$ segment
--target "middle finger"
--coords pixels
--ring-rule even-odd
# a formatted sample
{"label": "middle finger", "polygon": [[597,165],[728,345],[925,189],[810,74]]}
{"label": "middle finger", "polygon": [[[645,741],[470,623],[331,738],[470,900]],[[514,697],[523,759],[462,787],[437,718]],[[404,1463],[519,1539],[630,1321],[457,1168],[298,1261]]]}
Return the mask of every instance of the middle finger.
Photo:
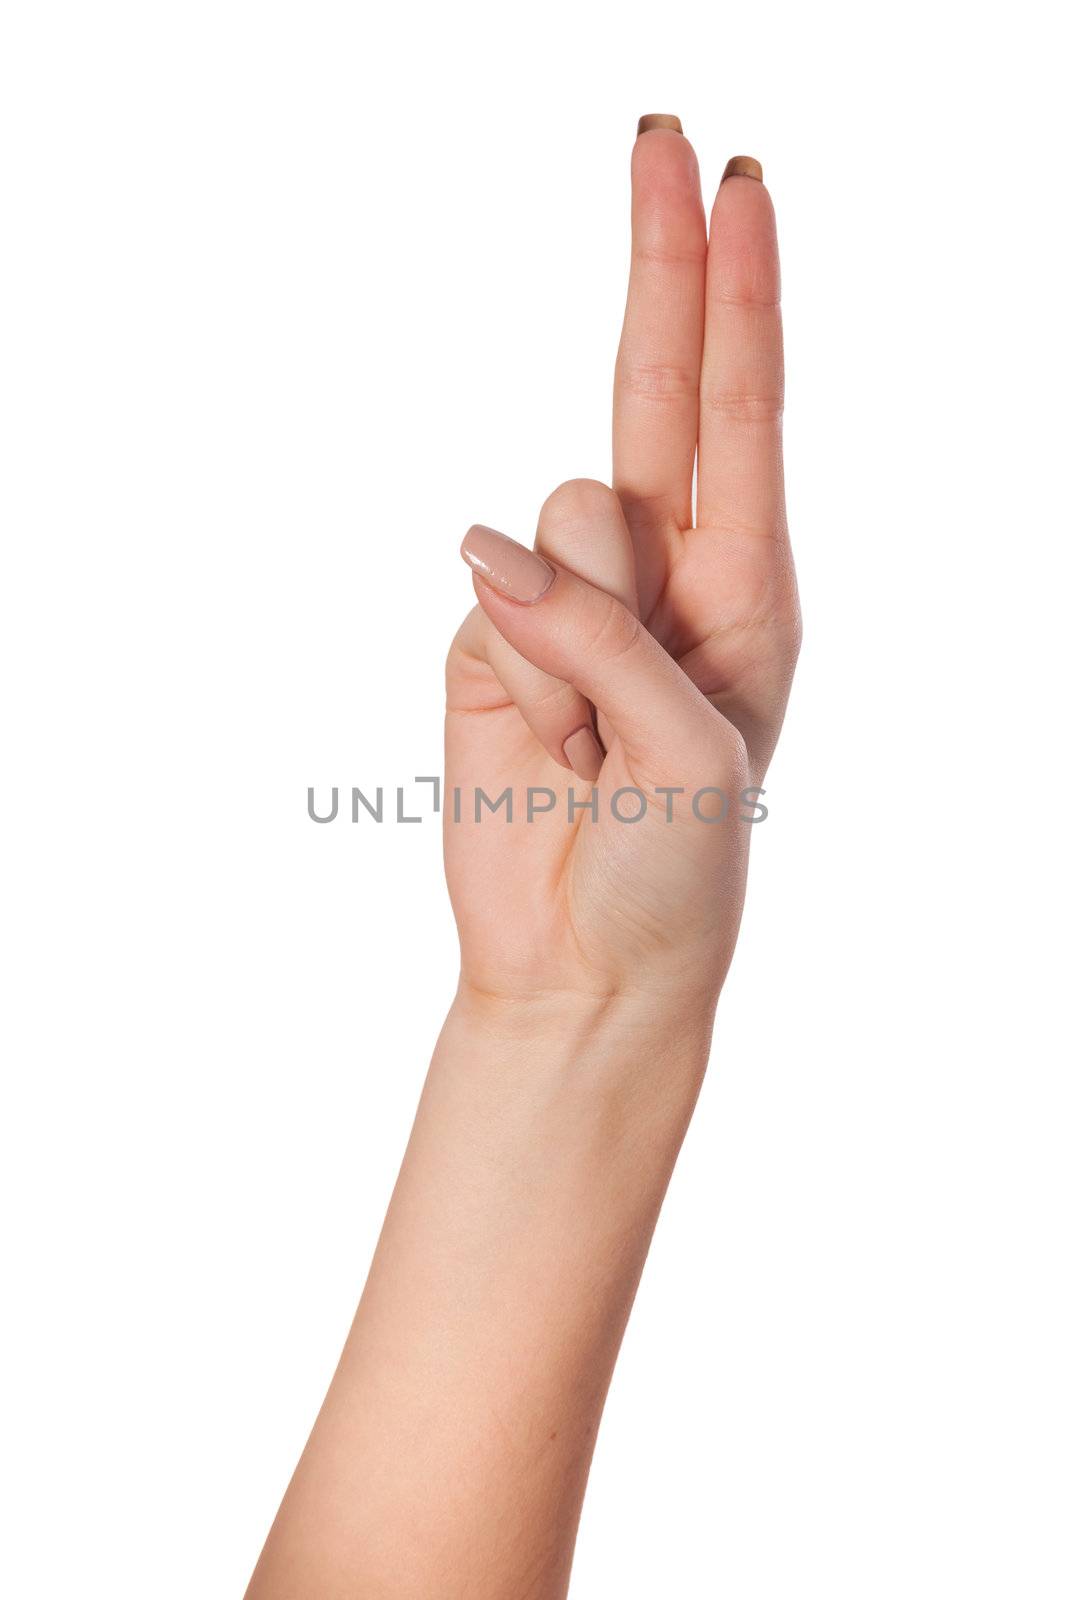
{"label": "middle finger", "polygon": [[[673,532],[691,526],[693,472],[699,420],[699,387],[704,321],[704,291],[707,244],[697,159],[676,118],[642,119],[632,159],[632,257],[627,303],[615,374],[613,446],[615,485],[633,533],[642,608],[646,608],[662,585],[668,540]],[[649,120],[659,124],[641,130]]]}

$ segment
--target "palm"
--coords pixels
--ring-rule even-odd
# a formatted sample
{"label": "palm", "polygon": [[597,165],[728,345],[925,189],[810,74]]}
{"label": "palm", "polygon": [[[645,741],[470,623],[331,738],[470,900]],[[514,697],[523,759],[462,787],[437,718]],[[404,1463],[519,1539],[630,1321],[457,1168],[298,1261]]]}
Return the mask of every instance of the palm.
{"label": "palm", "polygon": [[[462,790],[465,824],[472,823],[475,788],[496,799],[509,788],[515,798],[512,818],[483,806],[476,826],[449,826],[446,835],[446,870],[462,940],[467,981],[515,992],[534,967],[537,987],[563,987],[576,964],[585,972],[607,971],[622,958],[639,958],[676,927],[690,899],[692,919],[715,922],[718,903],[694,891],[712,879],[737,831],[710,830],[699,842],[704,858],[697,864],[680,830],[651,825],[631,826],[614,819],[608,797],[630,789],[652,790],[650,775],[633,766],[621,741],[611,738],[597,786],[601,799],[595,824],[587,810],[578,810],[571,821],[566,810],[568,789],[585,801],[589,792],[549,758],[513,705],[498,705],[481,715],[454,708],[446,718],[446,765],[449,787]],[[523,808],[529,790],[555,792],[557,805],[528,825]]]}

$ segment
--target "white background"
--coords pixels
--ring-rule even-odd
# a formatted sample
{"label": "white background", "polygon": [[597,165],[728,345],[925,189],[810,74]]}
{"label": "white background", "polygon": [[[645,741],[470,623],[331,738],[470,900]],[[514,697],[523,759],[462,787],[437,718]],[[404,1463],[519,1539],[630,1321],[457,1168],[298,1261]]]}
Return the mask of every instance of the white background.
{"label": "white background", "polygon": [[0,45],[3,453],[4,1251],[4,1594],[131,1600],[239,1596],[325,1387],[360,1289],[456,967],[436,826],[312,826],[306,785],[392,785],[439,769],[443,656],[470,594],[456,545],[474,519],[530,537],[541,498],[564,477],[609,475],[610,377],[628,260],[628,149],[640,112],[677,112],[700,152],[709,195],[729,154],[758,154],[777,203],[785,276],[790,504],[807,640],[756,846],[749,906],[703,1098],[669,1195],[606,1412],[575,1562],[575,1600],[1062,1596],[1067,1586],[1062,1000],[1062,707],[1055,660],[1062,615],[1062,151],[1053,120],[1061,67],[1035,6],[584,5],[78,4],[8,5]]}

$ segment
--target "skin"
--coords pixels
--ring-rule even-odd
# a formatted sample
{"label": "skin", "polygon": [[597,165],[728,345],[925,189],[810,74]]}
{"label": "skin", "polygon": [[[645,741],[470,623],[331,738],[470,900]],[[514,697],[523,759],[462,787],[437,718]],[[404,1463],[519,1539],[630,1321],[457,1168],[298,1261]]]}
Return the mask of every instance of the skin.
{"label": "skin", "polygon": [[[786,528],[781,455],[782,359],[777,253],[772,203],[754,162],[731,163],[706,226],[695,153],[681,132],[659,119],[634,144],[632,272],[614,387],[614,488],[583,479],[557,488],[542,507],[535,546],[556,574],[541,597],[525,605],[475,575],[476,605],[458,631],[447,665],[445,849],[448,882],[461,940],[461,974],[455,1002],[444,1025],[364,1294],[333,1382],[248,1589],[249,1600],[419,1599],[556,1600],[566,1592],[584,1488],[605,1395],[662,1199],[703,1077],[717,1000],[738,933],[751,828],[735,802],[715,826],[655,790],[719,788],[730,798],[762,783],[781,725],[799,644],[799,614]],[[568,768],[563,742],[588,725],[603,744],[600,815],[567,812],[567,790],[588,801],[592,786]],[[449,795],[514,789],[520,818],[451,821]],[[618,820],[606,803],[621,788],[642,790],[649,808],[638,825]],[[557,794],[555,810],[525,823],[522,796],[531,785]]]}

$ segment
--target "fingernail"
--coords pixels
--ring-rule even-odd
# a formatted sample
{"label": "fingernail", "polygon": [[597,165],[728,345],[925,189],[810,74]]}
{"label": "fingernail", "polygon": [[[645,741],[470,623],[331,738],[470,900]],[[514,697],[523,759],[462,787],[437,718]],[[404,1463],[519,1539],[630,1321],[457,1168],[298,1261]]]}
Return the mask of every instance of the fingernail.
{"label": "fingernail", "polygon": [[731,158],[727,163],[722,175],[722,182],[736,176],[745,176],[763,182],[763,172],[761,164],[757,159],[749,156],[739,155]]}
{"label": "fingernail", "polygon": [[496,590],[516,602],[528,605],[540,600],[552,584],[556,575],[555,569],[535,553],[504,534],[483,525],[474,525],[468,531],[461,545],[461,555],[470,567]]}
{"label": "fingernail", "polygon": [[683,130],[680,119],[670,114],[645,114],[640,117],[637,130],[638,136],[651,130],[658,129],[668,129],[681,134]]}
{"label": "fingernail", "polygon": [[570,766],[577,776],[587,781],[595,781],[598,776],[605,754],[599,740],[590,726],[584,726],[570,735],[563,743],[562,749]]}

